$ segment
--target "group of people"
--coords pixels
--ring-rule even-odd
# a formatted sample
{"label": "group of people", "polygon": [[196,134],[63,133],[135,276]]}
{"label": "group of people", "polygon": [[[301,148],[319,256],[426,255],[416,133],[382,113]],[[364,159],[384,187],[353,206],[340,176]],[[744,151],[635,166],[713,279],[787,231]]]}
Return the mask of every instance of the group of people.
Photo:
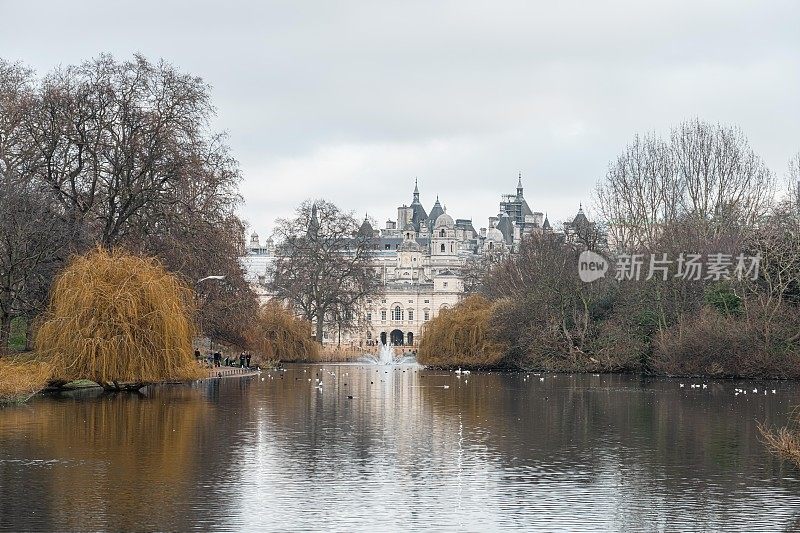
{"label": "group of people", "polygon": [[[225,355],[224,360],[222,353],[218,351],[214,352],[209,351],[205,357],[205,361],[208,367],[222,367],[220,366],[232,367],[251,368],[251,353],[247,352],[241,352],[238,357],[238,358]],[[199,349],[195,349],[195,357],[198,362],[202,361],[203,357]]]}

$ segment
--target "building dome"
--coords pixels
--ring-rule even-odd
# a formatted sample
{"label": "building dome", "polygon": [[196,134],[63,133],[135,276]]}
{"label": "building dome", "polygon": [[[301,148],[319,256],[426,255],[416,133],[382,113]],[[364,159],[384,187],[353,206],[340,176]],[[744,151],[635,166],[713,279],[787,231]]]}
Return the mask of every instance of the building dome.
{"label": "building dome", "polygon": [[486,237],[486,241],[497,242],[504,242],[504,237],[501,231],[496,228],[492,227],[487,230]]}
{"label": "building dome", "polygon": [[444,227],[452,229],[455,225],[454,221],[452,217],[446,213],[443,213],[436,219],[434,228],[440,228]]}

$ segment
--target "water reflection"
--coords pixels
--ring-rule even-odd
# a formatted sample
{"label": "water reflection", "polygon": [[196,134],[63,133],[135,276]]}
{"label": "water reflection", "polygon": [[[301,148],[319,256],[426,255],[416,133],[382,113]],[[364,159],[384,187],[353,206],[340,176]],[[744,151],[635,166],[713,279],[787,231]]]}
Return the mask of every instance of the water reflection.
{"label": "water reflection", "polygon": [[778,394],[733,396],[734,382],[713,383],[706,389],[681,388],[675,380],[645,380],[622,376],[567,376],[483,373],[461,376],[409,366],[299,365],[255,379],[211,381],[194,386],[151,388],[143,396],[86,394],[56,399],[41,398],[26,406],[0,409],[0,527],[12,530],[46,527],[53,529],[309,529],[384,530],[410,526],[468,530],[558,528],[637,530],[700,530],[720,528],[792,529],[800,525],[800,485],[797,471],[766,455],[756,437],[756,420],[782,423],[799,399],[796,385],[777,384]]}

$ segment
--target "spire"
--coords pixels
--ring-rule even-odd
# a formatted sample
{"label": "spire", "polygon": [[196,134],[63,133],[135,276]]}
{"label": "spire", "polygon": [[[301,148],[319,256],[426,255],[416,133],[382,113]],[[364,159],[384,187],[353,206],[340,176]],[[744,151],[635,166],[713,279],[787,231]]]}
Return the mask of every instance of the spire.
{"label": "spire", "polygon": [[307,236],[315,236],[318,234],[320,226],[317,213],[317,207],[315,202],[312,206],[311,215],[308,228]]}
{"label": "spire", "polygon": [[547,213],[545,213],[545,216],[544,221],[542,226],[543,230],[549,230],[551,229],[551,225],[550,225]]}
{"label": "spire", "polygon": [[415,186],[413,194],[413,203],[419,203],[419,196],[418,181],[416,177],[415,179]]}
{"label": "spire", "polygon": [[523,194],[523,188],[521,180],[521,170],[519,173],[517,189],[517,196],[522,198]]}

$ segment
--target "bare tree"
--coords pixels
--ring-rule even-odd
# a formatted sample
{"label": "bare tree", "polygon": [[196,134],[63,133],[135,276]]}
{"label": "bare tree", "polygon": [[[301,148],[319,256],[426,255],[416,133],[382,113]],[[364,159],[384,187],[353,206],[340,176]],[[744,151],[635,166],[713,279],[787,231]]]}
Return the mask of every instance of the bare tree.
{"label": "bare tree", "polygon": [[378,294],[380,290],[380,281],[372,265],[370,236],[358,234],[359,224],[352,214],[344,213],[336,206],[326,201],[305,201],[297,210],[294,218],[278,220],[274,238],[278,244],[270,288],[277,298],[288,302],[305,318],[315,323],[317,341],[322,343],[325,326],[330,320],[343,330],[354,326],[358,319],[358,306],[367,298]]}
{"label": "bare tree", "polygon": [[32,317],[44,307],[51,280],[55,272],[65,261],[70,241],[66,223],[60,213],[54,211],[52,200],[40,192],[18,183],[10,186],[6,180],[0,188],[0,216],[3,222],[0,226],[0,352],[7,347],[12,319],[21,316]]}
{"label": "bare tree", "polygon": [[660,232],[662,226],[675,218],[682,190],[673,173],[672,155],[668,145],[654,136],[637,136],[633,141],[609,168],[605,180],[601,181],[596,189],[597,209],[609,226],[613,241],[621,248],[639,247],[654,240]]}
{"label": "bare tree", "polygon": [[[81,252],[93,245],[119,246],[160,257],[168,267],[191,282],[209,274],[225,274],[227,283],[198,287],[200,298],[208,303],[201,308],[201,324],[210,333],[236,343],[241,340],[247,317],[255,313],[255,296],[245,281],[239,262],[244,225],[235,212],[242,199],[237,189],[241,178],[237,161],[231,156],[224,136],[208,130],[213,113],[208,86],[200,78],[182,73],[163,61],[152,63],[140,56],[121,63],[106,55],[80,65],[59,68],[38,81],[28,69],[0,61],[0,168],[7,197],[3,231],[16,240],[17,254],[47,240],[39,230],[47,229],[64,239],[48,244],[62,256],[74,251]],[[45,292],[49,282],[43,277],[34,286]],[[66,225],[55,231],[51,224]],[[38,227],[28,225],[42,218]],[[30,273],[48,271],[28,268]]]}
{"label": "bare tree", "polygon": [[208,89],[201,79],[180,73],[163,61],[155,65],[138,55],[133,61],[117,62],[110,56],[105,55],[79,66],[56,70],[44,79],[40,97],[32,110],[32,119],[28,121],[31,136],[41,162],[38,178],[57,193],[65,210],[87,225],[94,238],[103,245],[113,245],[128,234],[137,233],[142,225],[151,226],[160,222],[175,204],[175,189],[185,182],[196,179],[198,166],[207,159],[208,137],[204,131],[212,112]]}
{"label": "bare tree", "polygon": [[769,170],[759,156],[754,153],[740,128],[713,125],[697,120],[692,120],[681,124],[672,131],[671,142],[676,178],[682,185],[682,212],[704,223],[713,223],[712,230],[732,224],[751,225],[765,215],[770,208],[774,192],[774,180]]}
{"label": "bare tree", "polygon": [[[757,278],[752,285],[753,291],[763,310],[763,314],[761,322],[765,337],[769,340],[770,334],[775,321],[785,304],[800,306],[800,213],[789,198],[776,206],[762,224],[749,233],[748,241],[752,252],[760,257],[760,266]],[[788,342],[800,340],[799,330]]]}
{"label": "bare tree", "polygon": [[665,229],[676,222],[691,220],[707,235],[713,235],[732,226],[745,227],[753,224],[766,214],[771,204],[774,191],[774,178],[763,162],[752,150],[740,130],[694,120],[683,123],[673,130],[668,143],[654,136],[635,137],[633,141],[609,168],[605,178],[598,183],[595,192],[596,208],[606,222],[612,243],[619,249],[639,249],[653,247]]}
{"label": "bare tree", "polygon": [[789,160],[787,179],[788,198],[790,205],[794,205],[798,213],[800,213],[800,152],[798,152]]}
{"label": "bare tree", "polygon": [[7,348],[10,335],[11,321],[16,317],[34,315],[44,304],[53,270],[63,261],[66,247],[71,240],[65,231],[64,221],[48,191],[33,186],[30,175],[37,162],[34,154],[30,149],[30,142],[25,125],[34,98],[33,73],[19,64],[11,64],[0,60],[0,222],[0,320],[0,353]]}

